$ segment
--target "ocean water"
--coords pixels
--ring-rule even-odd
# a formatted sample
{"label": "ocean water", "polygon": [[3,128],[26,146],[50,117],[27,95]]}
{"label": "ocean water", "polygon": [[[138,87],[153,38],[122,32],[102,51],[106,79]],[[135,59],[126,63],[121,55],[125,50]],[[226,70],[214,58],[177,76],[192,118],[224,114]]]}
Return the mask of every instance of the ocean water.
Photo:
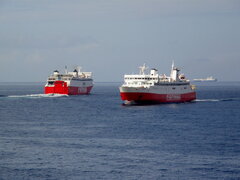
{"label": "ocean water", "polygon": [[185,179],[224,179],[231,180],[240,179],[240,82],[217,82],[215,83],[197,83],[197,101],[189,103],[167,104],[132,106],[124,106],[120,98],[118,89],[119,83],[96,83],[91,95],[73,96],[51,96],[43,94],[43,83],[0,83],[0,180],[11,179],[15,180],[42,179],[112,179],[166,179],[170,180]]}

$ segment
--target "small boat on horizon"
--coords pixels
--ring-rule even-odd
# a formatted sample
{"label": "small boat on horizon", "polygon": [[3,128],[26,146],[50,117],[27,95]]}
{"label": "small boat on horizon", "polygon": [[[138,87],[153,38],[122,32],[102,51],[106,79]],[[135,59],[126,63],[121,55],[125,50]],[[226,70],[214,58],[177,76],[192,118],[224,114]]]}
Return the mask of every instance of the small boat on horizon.
{"label": "small boat on horizon", "polygon": [[212,77],[214,76],[210,76],[206,78],[193,79],[193,82],[215,82],[218,80],[215,78]]}

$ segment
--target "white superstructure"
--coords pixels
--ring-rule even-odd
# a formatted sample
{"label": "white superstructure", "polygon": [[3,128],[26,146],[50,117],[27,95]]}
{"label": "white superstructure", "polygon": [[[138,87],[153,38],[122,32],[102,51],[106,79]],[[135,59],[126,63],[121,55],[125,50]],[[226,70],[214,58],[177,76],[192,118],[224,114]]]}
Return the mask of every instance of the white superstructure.
{"label": "white superstructure", "polygon": [[179,70],[180,71],[178,68],[174,67],[174,64],[172,64],[172,68],[171,71],[170,76],[164,75],[166,74],[160,75],[158,74],[158,70],[153,68],[154,69],[151,69],[149,74],[146,74],[146,69],[148,69],[145,64],[144,65],[139,67],[140,71],[140,73],[138,74],[128,75],[124,75],[124,84],[121,86],[132,87],[148,87],[153,86],[156,84],[167,84],[171,83],[172,85],[173,83],[180,84],[182,83],[187,84],[185,83],[189,84],[189,80],[186,79],[184,74],[179,74]]}

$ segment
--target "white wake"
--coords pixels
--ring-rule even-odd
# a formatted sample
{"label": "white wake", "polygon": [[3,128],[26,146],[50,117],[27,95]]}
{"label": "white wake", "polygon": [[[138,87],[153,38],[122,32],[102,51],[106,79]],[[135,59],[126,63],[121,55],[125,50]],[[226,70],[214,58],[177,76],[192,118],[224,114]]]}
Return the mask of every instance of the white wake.
{"label": "white wake", "polygon": [[217,99],[197,99],[194,101],[199,102],[217,102],[221,100]]}
{"label": "white wake", "polygon": [[26,95],[10,95],[6,97],[15,98],[51,98],[64,97],[68,97],[68,95],[62,94],[30,94]]}
{"label": "white wake", "polygon": [[228,101],[240,101],[240,98],[225,98],[221,99],[197,99],[194,101],[199,102],[213,102]]}

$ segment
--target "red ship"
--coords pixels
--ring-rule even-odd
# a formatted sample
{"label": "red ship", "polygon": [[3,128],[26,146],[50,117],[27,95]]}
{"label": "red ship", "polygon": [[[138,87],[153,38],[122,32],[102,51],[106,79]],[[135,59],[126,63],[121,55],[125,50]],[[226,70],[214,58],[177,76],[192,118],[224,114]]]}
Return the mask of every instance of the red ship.
{"label": "red ship", "polygon": [[195,100],[196,98],[195,86],[190,84],[190,81],[186,79],[184,75],[179,73],[180,70],[172,64],[172,67],[170,76],[163,75],[159,75],[157,69],[151,69],[150,74],[145,74],[145,70],[148,68],[144,65],[140,67],[140,74],[126,75],[124,77],[124,84],[120,87],[120,91],[121,99],[127,102],[143,103],[152,102],[159,103],[182,102],[186,102]]}
{"label": "red ship", "polygon": [[55,70],[53,74],[50,76],[48,78],[47,82],[45,86],[45,94],[57,94],[76,95],[89,94],[93,86],[92,72],[82,72],[81,73],[80,68],[76,68],[73,72],[67,72],[66,68],[64,74],[60,74],[58,70]]}

